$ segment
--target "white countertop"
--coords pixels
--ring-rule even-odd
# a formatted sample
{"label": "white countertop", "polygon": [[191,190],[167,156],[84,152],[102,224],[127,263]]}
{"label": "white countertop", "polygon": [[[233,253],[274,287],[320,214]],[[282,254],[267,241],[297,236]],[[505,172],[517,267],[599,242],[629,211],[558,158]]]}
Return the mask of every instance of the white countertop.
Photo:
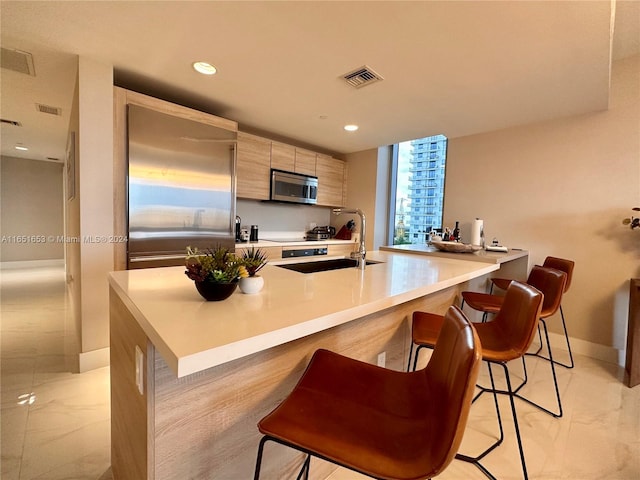
{"label": "white countertop", "polygon": [[364,271],[354,268],[304,274],[271,265],[266,266],[260,271],[265,280],[265,288],[256,295],[245,295],[238,290],[227,300],[209,303],[200,297],[193,282],[184,273],[184,267],[154,268],[113,272],[108,275],[110,284],[176,375],[182,377],[318,332],[478,277],[499,269],[499,264],[388,252],[369,252],[366,258],[383,262],[367,266]]}
{"label": "white countertop", "polygon": [[424,244],[405,244],[403,245],[393,245],[380,247],[381,250],[386,251],[402,252],[446,258],[450,258],[487,263],[495,263],[499,264],[511,261],[520,258],[528,256],[528,251],[519,249],[509,249],[508,253],[500,252],[495,252],[483,250],[479,250],[475,252],[458,253],[441,251],[432,246]]}

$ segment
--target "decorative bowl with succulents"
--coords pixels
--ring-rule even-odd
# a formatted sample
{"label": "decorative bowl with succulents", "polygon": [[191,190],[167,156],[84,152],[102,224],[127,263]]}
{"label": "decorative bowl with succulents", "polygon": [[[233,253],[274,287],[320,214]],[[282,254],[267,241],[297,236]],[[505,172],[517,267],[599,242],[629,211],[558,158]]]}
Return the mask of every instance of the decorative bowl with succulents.
{"label": "decorative bowl with succulents", "polygon": [[185,261],[186,270],[185,274],[195,282],[196,288],[202,297],[209,301],[217,301],[226,299],[234,292],[240,279],[249,275],[242,259],[225,247],[219,246],[201,251],[197,248],[187,247],[187,255]]}

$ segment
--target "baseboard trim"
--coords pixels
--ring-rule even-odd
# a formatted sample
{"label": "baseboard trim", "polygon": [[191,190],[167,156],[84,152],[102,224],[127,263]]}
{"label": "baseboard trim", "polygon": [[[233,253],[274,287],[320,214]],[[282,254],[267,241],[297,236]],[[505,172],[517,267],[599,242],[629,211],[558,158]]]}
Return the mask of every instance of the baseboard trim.
{"label": "baseboard trim", "polygon": [[65,263],[64,259],[45,259],[41,260],[15,261],[10,261],[0,262],[0,270],[26,269],[35,268],[43,268],[60,267],[64,267]]}
{"label": "baseboard trim", "polygon": [[79,372],[81,373],[99,368],[105,367],[110,365],[110,350],[109,346],[104,348],[86,352],[79,353]]}
{"label": "baseboard trim", "polygon": [[[595,359],[622,366],[624,366],[624,352],[612,347],[594,343],[575,338],[569,337],[572,353],[575,354],[587,356]],[[562,351],[568,353],[564,335],[551,332],[549,332],[549,339],[553,351]]]}

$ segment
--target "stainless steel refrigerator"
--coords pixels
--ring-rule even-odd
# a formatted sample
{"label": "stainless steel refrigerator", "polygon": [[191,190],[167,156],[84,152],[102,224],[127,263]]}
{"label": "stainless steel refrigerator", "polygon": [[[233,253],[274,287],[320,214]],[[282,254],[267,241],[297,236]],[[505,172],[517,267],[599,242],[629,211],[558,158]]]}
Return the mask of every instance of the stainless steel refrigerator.
{"label": "stainless steel refrigerator", "polygon": [[197,247],[201,249],[218,245],[228,246],[233,252],[235,233],[235,168],[236,132],[163,113],[136,105],[128,105],[128,269],[184,264],[186,246]]}

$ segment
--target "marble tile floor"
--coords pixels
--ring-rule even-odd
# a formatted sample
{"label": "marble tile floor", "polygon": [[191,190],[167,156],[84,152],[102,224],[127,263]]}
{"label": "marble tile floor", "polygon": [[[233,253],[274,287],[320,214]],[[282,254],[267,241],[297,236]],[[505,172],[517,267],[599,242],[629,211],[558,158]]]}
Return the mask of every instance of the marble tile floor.
{"label": "marble tile floor", "polygon": [[[588,357],[574,355],[576,365],[575,369],[556,368],[563,408],[563,417],[555,418],[516,398],[519,427],[523,440],[529,478],[543,480],[576,479],[640,480],[640,386],[630,389],[623,382],[625,370],[616,365],[598,361]],[[499,479],[523,479],[509,400],[506,395],[498,395],[506,438],[502,444],[482,460],[483,465]],[[499,433],[492,396],[484,393],[472,407],[460,452],[471,456],[479,454],[497,438]],[[523,395],[553,411],[558,411],[549,362],[533,357],[527,357],[528,383],[521,391]],[[486,479],[479,469],[471,464],[455,460],[437,479]],[[330,476],[330,480],[359,480],[367,478],[345,469],[340,469]],[[512,383],[518,385],[522,377],[521,362],[511,362],[510,367]],[[493,367],[498,388],[506,389],[502,369]],[[482,365],[479,384],[490,386],[487,367]],[[565,362],[568,358],[565,352],[555,352]]]}
{"label": "marble tile floor", "polygon": [[81,374],[68,373],[65,353],[65,343],[71,340],[64,334],[67,309],[63,267],[49,267],[33,269],[3,269],[0,273],[0,316],[1,325],[0,338],[1,402],[0,421],[1,479],[6,480],[59,480],[68,479],[105,480],[110,478],[110,435],[109,368],[103,368]]}
{"label": "marble tile floor", "polygon": [[[111,480],[109,453],[110,433],[109,418],[109,368],[104,368],[80,374],[69,374],[65,360],[65,323],[67,308],[64,289],[64,274],[61,268],[0,271],[1,355],[1,476],[2,480]],[[640,386],[630,390],[623,383],[623,370],[616,365],[578,356],[574,370],[557,368],[564,409],[564,417],[557,420],[518,400],[516,404],[531,479],[595,479],[640,480]],[[505,426],[506,442],[485,458],[484,464],[500,479],[522,479],[508,400],[501,395],[500,402]],[[495,438],[496,428],[492,399],[487,394],[473,406],[461,452],[474,454]],[[546,405],[554,405],[549,363],[532,358],[528,363],[530,379],[523,392]],[[483,474],[474,466],[455,460],[439,479],[484,479]],[[354,480],[367,478],[344,469],[338,469],[329,480]],[[522,373],[518,364],[511,369],[515,378]],[[486,367],[482,368],[482,377],[486,379]]]}

